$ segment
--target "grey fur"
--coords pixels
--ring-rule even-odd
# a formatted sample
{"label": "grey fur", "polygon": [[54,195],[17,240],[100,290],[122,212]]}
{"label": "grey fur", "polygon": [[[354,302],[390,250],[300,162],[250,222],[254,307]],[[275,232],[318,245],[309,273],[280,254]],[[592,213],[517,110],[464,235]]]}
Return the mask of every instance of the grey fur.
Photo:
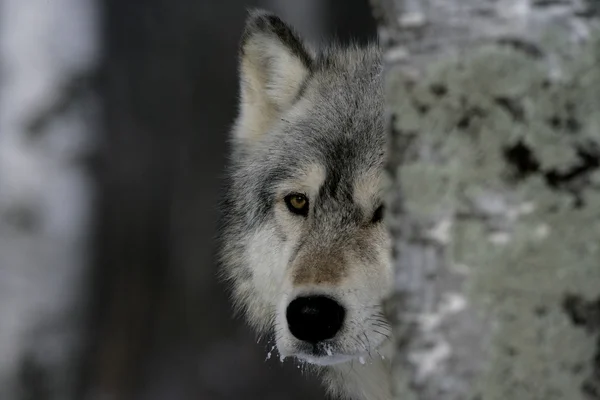
{"label": "grey fur", "polygon": [[[291,180],[306,172],[305,167],[312,165],[323,166],[325,178],[319,188],[317,196],[309,199],[310,211],[302,227],[301,238],[295,246],[290,265],[298,254],[324,251],[330,254],[343,254],[352,250],[366,267],[375,257],[378,247],[371,242],[373,235],[379,235],[381,227],[374,227],[373,216],[383,200],[376,192],[368,205],[358,204],[353,193],[355,183],[373,171],[383,171],[386,154],[381,54],[376,44],[361,47],[354,45],[343,47],[336,45],[317,51],[308,48],[291,29],[277,17],[263,11],[255,11],[250,14],[241,43],[240,58],[245,57],[244,44],[258,35],[278,39],[309,72],[296,91],[293,101],[284,108],[279,104],[277,117],[258,140],[233,135],[231,143],[231,156],[228,168],[228,182],[221,206],[222,218],[220,255],[223,277],[231,282],[236,310],[248,311],[248,298],[259,296],[251,282],[255,273],[246,260],[249,235],[268,226],[276,232],[278,243],[286,243],[287,239],[284,229],[277,226],[274,209],[278,200],[275,189],[280,183]],[[263,304],[260,318],[247,318],[260,334],[270,334],[275,328],[277,310],[274,304]],[[262,57],[260,67],[269,70],[269,57]],[[236,130],[244,130],[241,114],[236,122]],[[335,384],[330,385],[336,394],[344,391],[335,389]]]}

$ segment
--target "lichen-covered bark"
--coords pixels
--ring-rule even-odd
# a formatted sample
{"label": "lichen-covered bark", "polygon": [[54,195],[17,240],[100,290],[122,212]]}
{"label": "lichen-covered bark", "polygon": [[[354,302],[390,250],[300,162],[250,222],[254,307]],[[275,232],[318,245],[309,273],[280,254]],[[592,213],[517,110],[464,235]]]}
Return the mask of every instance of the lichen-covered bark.
{"label": "lichen-covered bark", "polygon": [[93,73],[98,53],[95,28],[96,11],[93,0],[0,0],[0,399],[54,399],[67,400],[72,398],[77,369],[77,356],[81,343],[81,317],[85,309],[82,283],[87,273],[87,240],[92,188],[84,165],[93,143],[95,99],[89,88],[89,76]]}
{"label": "lichen-covered bark", "polygon": [[386,67],[391,156],[388,167],[390,182],[388,222],[394,239],[397,291],[388,308],[395,327],[398,350],[394,369],[397,399],[524,399],[600,399],[600,198],[600,34],[598,30],[598,2],[472,1],[433,1],[425,2],[373,2],[381,19],[380,32],[387,50]]}

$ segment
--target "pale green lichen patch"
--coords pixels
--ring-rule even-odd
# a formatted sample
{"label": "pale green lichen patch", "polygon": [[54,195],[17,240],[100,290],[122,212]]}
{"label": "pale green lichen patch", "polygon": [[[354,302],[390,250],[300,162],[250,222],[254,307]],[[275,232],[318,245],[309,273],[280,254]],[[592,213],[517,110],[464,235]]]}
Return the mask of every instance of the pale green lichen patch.
{"label": "pale green lichen patch", "polygon": [[471,272],[467,281],[471,304],[488,313],[493,331],[490,343],[488,369],[482,372],[473,394],[484,400],[549,400],[554,399],[585,400],[590,395],[582,385],[592,372],[597,339],[573,324],[564,311],[563,300],[571,292],[590,299],[600,296],[600,41],[599,37],[579,51],[569,50],[569,57],[555,57],[552,62],[506,46],[486,46],[432,66],[421,80],[413,81],[398,72],[389,73],[388,100],[394,114],[394,135],[406,145],[398,172],[406,208],[410,214],[426,220],[435,220],[440,214],[455,213],[452,242],[448,250],[449,263],[467,266]]}

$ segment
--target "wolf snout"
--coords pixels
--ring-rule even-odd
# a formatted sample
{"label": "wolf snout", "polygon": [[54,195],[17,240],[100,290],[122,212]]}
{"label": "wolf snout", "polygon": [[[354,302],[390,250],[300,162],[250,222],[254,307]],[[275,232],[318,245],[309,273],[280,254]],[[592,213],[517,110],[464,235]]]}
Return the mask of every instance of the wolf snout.
{"label": "wolf snout", "polygon": [[286,315],[289,330],[297,339],[314,344],[334,337],[340,330],[343,324],[346,312],[345,308],[336,301],[328,297],[319,295],[320,296],[309,296],[299,297],[290,302],[287,308]]}

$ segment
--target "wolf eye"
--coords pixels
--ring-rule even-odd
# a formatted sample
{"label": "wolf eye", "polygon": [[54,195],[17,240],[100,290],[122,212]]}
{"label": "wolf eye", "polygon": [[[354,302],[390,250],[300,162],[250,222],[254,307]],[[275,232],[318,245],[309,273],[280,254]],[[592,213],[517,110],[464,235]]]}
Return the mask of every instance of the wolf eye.
{"label": "wolf eye", "polygon": [[306,216],[308,212],[308,199],[304,195],[300,194],[291,194],[286,196],[284,200],[290,212],[301,215]]}
{"label": "wolf eye", "polygon": [[375,211],[372,217],[372,218],[371,222],[375,224],[376,223],[380,222],[383,218],[384,205],[380,205]]}

